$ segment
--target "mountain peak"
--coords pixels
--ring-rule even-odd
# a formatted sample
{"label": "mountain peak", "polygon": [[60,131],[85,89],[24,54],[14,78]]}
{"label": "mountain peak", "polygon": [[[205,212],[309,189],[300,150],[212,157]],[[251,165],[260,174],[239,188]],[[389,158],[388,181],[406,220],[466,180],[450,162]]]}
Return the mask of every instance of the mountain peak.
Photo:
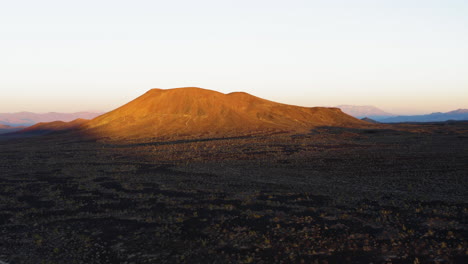
{"label": "mountain peak", "polygon": [[95,135],[116,138],[145,138],[168,137],[225,137],[267,132],[306,131],[318,126],[364,126],[369,124],[349,116],[334,108],[316,107],[309,108],[278,103],[259,98],[244,92],[237,92],[226,94],[211,90],[195,87],[186,87],[170,89],[152,89],[141,96],[123,106],[92,120],[84,125],[88,132]]}
{"label": "mountain peak", "polygon": [[154,88],[150,89],[147,93],[219,93],[219,92],[212,90],[207,89],[198,87],[179,87],[177,88],[164,89],[158,88]]}

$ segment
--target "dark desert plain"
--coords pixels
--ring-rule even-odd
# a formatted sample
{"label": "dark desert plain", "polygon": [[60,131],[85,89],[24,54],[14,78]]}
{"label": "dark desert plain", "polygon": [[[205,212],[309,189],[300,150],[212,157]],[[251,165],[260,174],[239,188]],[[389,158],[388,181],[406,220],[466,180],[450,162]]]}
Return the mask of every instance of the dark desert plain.
{"label": "dark desert plain", "polygon": [[225,94],[198,88],[153,89],[128,104],[93,119],[39,124],[21,131],[0,136],[0,260],[7,263],[412,263],[468,263],[468,121],[412,124],[375,124],[354,118],[335,108],[293,106],[272,102],[244,93]]}

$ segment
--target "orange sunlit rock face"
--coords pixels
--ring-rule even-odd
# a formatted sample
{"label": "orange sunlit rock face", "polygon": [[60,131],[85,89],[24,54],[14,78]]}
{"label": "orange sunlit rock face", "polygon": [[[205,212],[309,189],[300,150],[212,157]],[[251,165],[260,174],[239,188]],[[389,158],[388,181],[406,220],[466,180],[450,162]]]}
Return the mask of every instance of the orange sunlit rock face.
{"label": "orange sunlit rock face", "polygon": [[241,92],[226,94],[199,88],[178,88],[165,90],[159,89],[153,89],[123,106],[83,124],[80,128],[86,134],[119,139],[206,137],[219,137],[234,136],[268,132],[305,131],[318,126],[369,127],[368,123],[357,119],[345,114],[337,108],[314,107],[310,108],[283,104],[266,100]]}

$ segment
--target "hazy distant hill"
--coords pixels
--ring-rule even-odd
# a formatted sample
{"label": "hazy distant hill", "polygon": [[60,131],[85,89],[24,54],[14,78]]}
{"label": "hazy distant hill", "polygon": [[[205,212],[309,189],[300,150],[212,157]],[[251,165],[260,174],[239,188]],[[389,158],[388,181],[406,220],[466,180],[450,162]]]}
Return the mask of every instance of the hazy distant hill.
{"label": "hazy distant hill", "polygon": [[344,113],[348,114],[357,118],[362,118],[367,117],[375,120],[379,120],[390,117],[395,116],[394,114],[388,113],[374,106],[365,106],[345,105],[336,106],[341,109]]}
{"label": "hazy distant hill", "polygon": [[68,122],[80,118],[87,119],[91,119],[97,117],[103,113],[84,112],[68,113],[58,113],[54,112],[46,113],[19,112],[17,113],[0,113],[0,124],[2,124],[16,127],[17,126],[30,126],[42,122],[48,122],[59,121]]}
{"label": "hazy distant hill", "polygon": [[439,122],[451,120],[468,120],[468,109],[460,109],[444,113],[438,112],[425,115],[400,116],[393,117],[380,120],[378,121],[385,123],[409,122]]}

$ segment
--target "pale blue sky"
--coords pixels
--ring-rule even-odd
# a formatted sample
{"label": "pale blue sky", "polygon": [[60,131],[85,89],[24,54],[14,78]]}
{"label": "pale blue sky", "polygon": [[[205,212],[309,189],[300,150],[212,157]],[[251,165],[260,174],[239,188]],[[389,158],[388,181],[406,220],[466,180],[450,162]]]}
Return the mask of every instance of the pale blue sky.
{"label": "pale blue sky", "polygon": [[374,105],[392,113],[412,114],[468,108],[468,0],[368,0],[315,0],[186,1],[101,1],[97,0],[65,1],[0,1],[0,112],[32,111],[39,112],[57,111],[68,112],[93,110],[108,111],[140,95],[150,88],[167,88],[194,86],[225,92],[244,91],[270,100],[306,106],[333,106],[341,104]]}

